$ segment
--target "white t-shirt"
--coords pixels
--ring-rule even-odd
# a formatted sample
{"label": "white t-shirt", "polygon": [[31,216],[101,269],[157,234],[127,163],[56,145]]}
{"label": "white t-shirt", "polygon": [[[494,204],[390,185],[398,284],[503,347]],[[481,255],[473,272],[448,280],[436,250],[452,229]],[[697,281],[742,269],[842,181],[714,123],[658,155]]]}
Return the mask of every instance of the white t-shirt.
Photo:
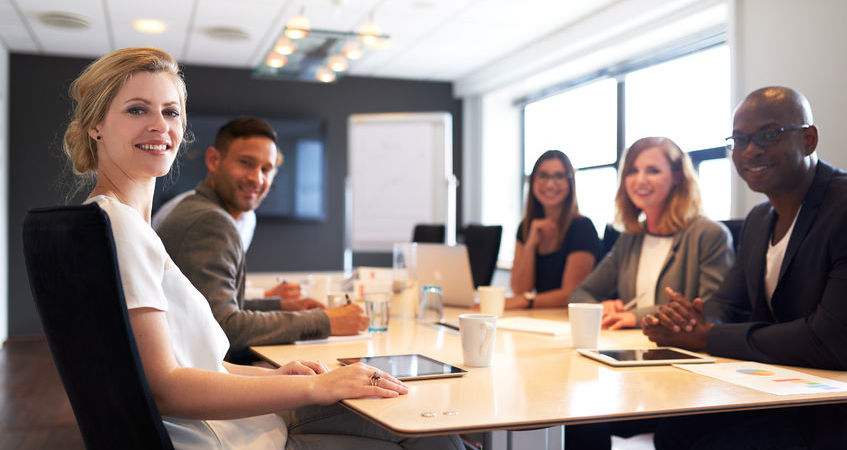
{"label": "white t-shirt", "polygon": [[[213,316],[208,303],[171,260],[157,235],[137,211],[113,198],[101,195],[91,198],[87,203],[94,201],[109,215],[113,234],[121,279],[128,309],[147,307],[165,312],[177,363],[181,366],[220,372],[227,372],[221,363],[230,345],[225,334]],[[276,413],[235,420],[197,420],[163,417],[165,426],[176,449],[281,449],[285,447],[287,430],[284,420]]]}
{"label": "white t-shirt", "polygon": [[636,303],[638,308],[652,307],[655,303],[656,286],[662,269],[673,244],[673,236],[658,236],[645,234],[642,245],[636,277]]}
{"label": "white t-shirt", "polygon": [[[245,253],[251,244],[255,230],[257,221],[255,211],[251,210],[243,213],[235,222],[239,234],[241,238]],[[154,230],[157,230],[162,222],[184,198],[197,192],[192,189],[176,196],[160,206],[156,213],[152,217],[151,223]]]}
{"label": "white t-shirt", "polygon": [[768,240],[768,249],[766,255],[765,290],[765,295],[767,303],[773,313],[771,302],[772,296],[778,281],[780,272],[786,249],[798,216],[799,216],[799,209],[794,217],[790,226],[785,235],[776,244],[772,244],[773,230],[770,235],[771,239]]}

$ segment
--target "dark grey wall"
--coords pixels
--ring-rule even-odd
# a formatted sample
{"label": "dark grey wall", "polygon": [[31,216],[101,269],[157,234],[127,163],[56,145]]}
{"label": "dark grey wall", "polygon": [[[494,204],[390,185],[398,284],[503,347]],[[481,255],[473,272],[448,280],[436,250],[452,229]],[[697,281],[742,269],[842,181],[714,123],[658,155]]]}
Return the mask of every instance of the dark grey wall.
{"label": "dark grey wall", "polygon": [[[445,111],[453,114],[454,172],[458,177],[462,175],[461,140],[462,121],[460,101],[453,98],[451,84],[383,79],[346,77],[333,85],[252,79],[248,70],[186,67],[184,71],[189,93],[188,114],[197,113],[236,115],[254,114],[269,117],[291,115],[323,119],[326,127],[326,198],[327,216],[325,222],[306,222],[290,220],[260,220],[248,257],[248,271],[312,270],[338,270],[342,268],[343,236],[343,185],[347,164],[347,118],[354,113]],[[28,208],[63,203],[73,184],[61,150],[61,140],[69,114],[68,85],[90,60],[11,54],[10,65],[9,295],[9,333],[11,337],[41,334],[41,329],[30,293],[22,256],[21,224]],[[383,255],[355,255],[354,264],[390,264],[390,258]],[[85,194],[70,200],[77,203]]]}

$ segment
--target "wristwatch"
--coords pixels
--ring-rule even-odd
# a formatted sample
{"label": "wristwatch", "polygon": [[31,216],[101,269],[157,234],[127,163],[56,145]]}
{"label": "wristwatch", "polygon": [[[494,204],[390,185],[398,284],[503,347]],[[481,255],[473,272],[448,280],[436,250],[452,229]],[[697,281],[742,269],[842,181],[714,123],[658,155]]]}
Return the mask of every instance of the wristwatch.
{"label": "wristwatch", "polygon": [[533,309],[535,300],[536,294],[535,292],[525,292],[524,294],[523,292],[523,296],[528,302],[528,306],[527,304],[526,309]]}

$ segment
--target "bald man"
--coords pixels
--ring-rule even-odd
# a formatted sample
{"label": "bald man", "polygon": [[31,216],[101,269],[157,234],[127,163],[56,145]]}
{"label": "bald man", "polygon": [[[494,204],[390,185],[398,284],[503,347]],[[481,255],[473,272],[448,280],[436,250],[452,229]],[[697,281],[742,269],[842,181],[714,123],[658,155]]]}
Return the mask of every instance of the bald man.
{"label": "bald man", "polygon": [[[674,292],[672,301],[642,321],[644,334],[660,345],[672,345],[723,357],[815,368],[847,370],[847,174],[820,160],[815,152],[819,140],[809,103],[800,92],[786,87],[768,87],[751,92],[735,110],[732,136],[726,140],[738,173],[751,190],[765,194],[769,200],[754,207],[745,220],[737,259],[720,288],[708,302],[686,299]],[[840,448],[847,440],[843,435],[847,426],[847,408],[841,405],[679,419],[661,424],[656,435],[657,448],[715,448],[754,443],[762,448]]]}

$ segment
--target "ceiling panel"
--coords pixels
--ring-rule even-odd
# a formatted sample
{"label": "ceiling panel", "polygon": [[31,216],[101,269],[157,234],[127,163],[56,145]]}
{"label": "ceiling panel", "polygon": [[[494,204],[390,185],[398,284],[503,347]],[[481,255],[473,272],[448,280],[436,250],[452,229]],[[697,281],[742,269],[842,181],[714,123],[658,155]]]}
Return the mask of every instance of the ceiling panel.
{"label": "ceiling panel", "polygon": [[[314,28],[354,32],[371,16],[392,39],[388,48],[370,51],[361,61],[351,62],[350,74],[365,76],[428,79],[451,81],[514,52],[617,0],[234,0],[0,0],[0,39],[13,52],[97,57],[117,48],[142,45],[162,48],[174,54],[182,63],[226,67],[252,68],[263,60],[266,51],[291,17],[302,9]],[[38,14],[48,11],[63,11],[83,15],[91,21],[91,28],[82,31],[51,28],[38,20]],[[166,24],[167,30],[161,35],[144,35],[132,29],[132,21],[143,18],[159,19]],[[249,33],[249,38],[242,40],[221,40],[208,36],[209,27],[237,27]]]}

